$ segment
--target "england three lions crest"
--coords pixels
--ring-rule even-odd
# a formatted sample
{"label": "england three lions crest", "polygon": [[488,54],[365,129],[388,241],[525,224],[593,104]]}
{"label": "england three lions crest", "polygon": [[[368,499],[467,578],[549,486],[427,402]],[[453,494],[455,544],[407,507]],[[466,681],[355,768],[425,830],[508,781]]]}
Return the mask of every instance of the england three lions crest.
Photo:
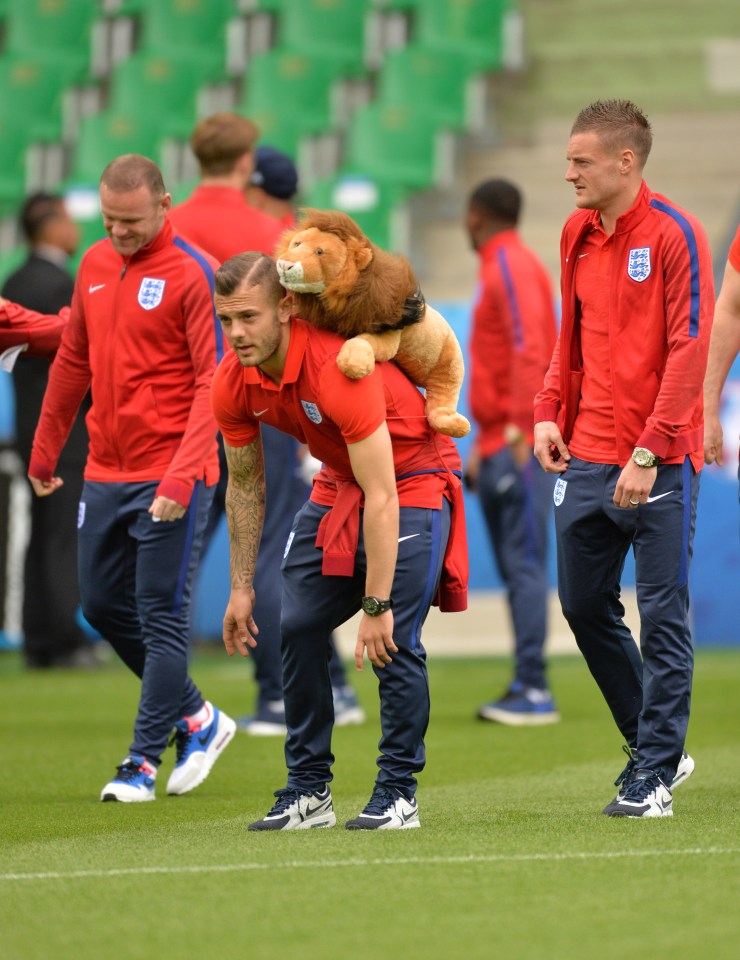
{"label": "england three lions crest", "polygon": [[634,248],[629,251],[629,255],[627,271],[630,278],[637,282],[642,282],[650,276],[651,270],[650,247],[642,247],[640,248]]}
{"label": "england three lions crest", "polygon": [[151,310],[157,307],[161,303],[166,283],[165,279],[159,279],[143,277],[138,293],[138,302],[141,307],[146,310]]}
{"label": "england three lions crest", "polygon": [[313,423],[318,424],[322,423],[322,416],[320,411],[316,404],[309,401],[301,400],[301,403],[307,416]]}

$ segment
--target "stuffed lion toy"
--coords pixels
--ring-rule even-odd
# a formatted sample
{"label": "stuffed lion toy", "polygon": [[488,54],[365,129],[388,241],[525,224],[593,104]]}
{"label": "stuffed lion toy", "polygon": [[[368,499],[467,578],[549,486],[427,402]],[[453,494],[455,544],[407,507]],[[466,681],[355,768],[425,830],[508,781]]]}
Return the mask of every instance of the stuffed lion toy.
{"label": "stuffed lion toy", "polygon": [[315,326],[333,331],[347,339],[337,358],[339,369],[353,380],[371,373],[376,361],[395,360],[413,382],[425,390],[427,420],[435,431],[455,437],[466,436],[471,425],[456,409],[465,370],[460,346],[448,322],[424,301],[409,261],[403,256],[389,254],[371,243],[352,219],[341,211],[306,209],[300,225],[283,233],[274,252],[281,284],[292,293],[295,313]]}

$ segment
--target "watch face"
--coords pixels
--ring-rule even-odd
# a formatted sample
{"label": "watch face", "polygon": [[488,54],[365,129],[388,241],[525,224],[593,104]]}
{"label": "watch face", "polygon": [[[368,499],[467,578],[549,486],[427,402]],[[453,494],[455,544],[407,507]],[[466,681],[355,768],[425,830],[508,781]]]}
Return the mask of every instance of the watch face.
{"label": "watch face", "polygon": [[364,612],[371,616],[376,616],[380,611],[380,602],[374,597],[365,597],[362,601],[362,605]]}

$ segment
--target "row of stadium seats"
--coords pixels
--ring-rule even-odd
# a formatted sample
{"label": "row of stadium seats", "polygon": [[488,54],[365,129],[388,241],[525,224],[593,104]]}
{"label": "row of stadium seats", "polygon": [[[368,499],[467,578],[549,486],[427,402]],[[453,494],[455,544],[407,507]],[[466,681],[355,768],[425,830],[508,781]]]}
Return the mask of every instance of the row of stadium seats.
{"label": "row of stadium seats", "polygon": [[[27,190],[29,149],[41,143],[62,146],[57,186],[94,184],[108,160],[132,149],[154,157],[163,165],[167,142],[185,143],[196,118],[206,112],[209,91],[227,90],[228,106],[253,118],[262,131],[262,139],[292,154],[305,174],[302,147],[315,138],[333,136],[338,144],[329,177],[307,177],[307,203],[338,206],[342,196],[369,199],[372,229],[378,229],[409,191],[422,190],[441,182],[449,168],[449,132],[472,130],[481,119],[480,74],[501,66],[503,21],[514,0],[98,0],[3,0],[4,45],[0,60],[0,109],[0,214],[15,208]],[[241,71],[229,71],[229,30],[236,22],[249,32],[260,17],[269,19],[270,49],[248,55]],[[133,52],[106,65],[94,51],[103,31],[125,21],[132,25]],[[381,18],[403,18],[406,43],[378,53]],[[70,97],[92,89],[99,109],[81,110],[70,124]],[[374,187],[353,189],[363,175]],[[359,105],[351,103],[353,87],[362,91]],[[372,238],[385,246],[388,230]]]}

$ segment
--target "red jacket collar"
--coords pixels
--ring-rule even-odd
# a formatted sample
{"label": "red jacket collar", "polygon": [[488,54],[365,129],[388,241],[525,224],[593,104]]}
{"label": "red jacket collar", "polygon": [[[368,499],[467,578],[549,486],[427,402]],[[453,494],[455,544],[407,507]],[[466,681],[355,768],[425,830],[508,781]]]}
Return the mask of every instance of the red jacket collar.
{"label": "red jacket collar", "polygon": [[156,254],[171,244],[175,234],[169,220],[165,220],[163,227],[150,243],[142,247],[128,258],[121,256],[124,263],[128,264],[134,261],[145,259]]}

